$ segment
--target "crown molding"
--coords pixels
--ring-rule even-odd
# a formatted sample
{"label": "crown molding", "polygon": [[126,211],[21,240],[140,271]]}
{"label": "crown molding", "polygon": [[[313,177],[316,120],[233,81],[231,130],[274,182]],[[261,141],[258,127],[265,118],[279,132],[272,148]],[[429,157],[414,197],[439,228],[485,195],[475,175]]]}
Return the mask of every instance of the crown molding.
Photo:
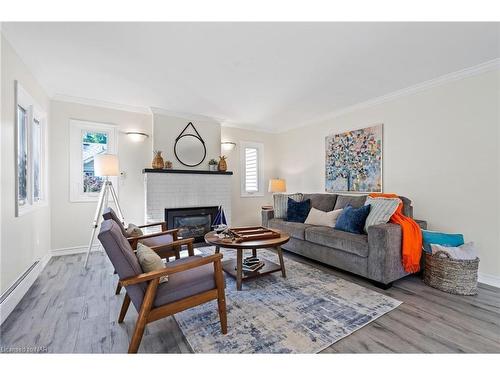
{"label": "crown molding", "polygon": [[110,102],[94,99],[85,98],[67,95],[55,93],[51,98],[51,100],[85,105],[117,110],[136,113],[147,114],[151,114],[150,110],[146,107],[135,106],[131,105]]}
{"label": "crown molding", "polygon": [[226,122],[221,124],[222,127],[239,129],[257,132],[263,133],[274,134],[278,134],[282,132],[281,130],[268,129],[261,127],[253,125],[248,124],[244,124],[230,123]]}
{"label": "crown molding", "polygon": [[162,115],[180,118],[193,121],[193,120],[202,121],[206,121],[219,123],[219,124],[225,121],[225,119],[220,118],[212,116],[205,115],[192,113],[173,111],[158,107],[150,107],[151,114]]}
{"label": "crown molding", "polygon": [[400,90],[349,106],[337,110],[322,116],[309,120],[298,125],[279,130],[278,133],[286,132],[295,129],[308,126],[317,123],[331,119],[359,110],[369,108],[387,102],[433,88],[444,84],[463,79],[500,68],[500,57],[492,60],[454,72],[426,81],[408,87]]}

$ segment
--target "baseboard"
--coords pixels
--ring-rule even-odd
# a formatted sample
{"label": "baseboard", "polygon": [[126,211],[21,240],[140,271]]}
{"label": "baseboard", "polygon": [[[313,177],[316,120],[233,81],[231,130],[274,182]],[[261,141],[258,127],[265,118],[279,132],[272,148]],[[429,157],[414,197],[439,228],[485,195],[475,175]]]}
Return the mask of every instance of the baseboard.
{"label": "baseboard", "polygon": [[492,286],[499,288],[500,288],[500,277],[492,275],[479,273],[478,276],[478,282]]}
{"label": "baseboard", "polygon": [[49,261],[51,257],[51,253],[48,253],[38,261],[38,262],[27,274],[23,275],[23,279],[19,283],[5,298],[0,304],[0,325],[4,322],[10,314],[15,308],[41,273]]}
{"label": "baseboard", "polygon": [[[51,256],[60,256],[78,254],[87,252],[88,246],[77,246],[73,247],[69,247],[65,248],[53,249],[50,251]],[[98,245],[94,245],[91,250],[91,252],[99,251],[100,246]]]}

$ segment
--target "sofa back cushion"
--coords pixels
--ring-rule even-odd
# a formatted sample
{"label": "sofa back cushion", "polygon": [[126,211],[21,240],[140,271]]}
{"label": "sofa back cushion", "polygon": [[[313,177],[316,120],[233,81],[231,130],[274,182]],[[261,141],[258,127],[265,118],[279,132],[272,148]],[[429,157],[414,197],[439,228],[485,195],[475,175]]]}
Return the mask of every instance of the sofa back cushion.
{"label": "sofa back cushion", "polygon": [[[102,222],[98,238],[105,250],[107,255],[114,267],[120,279],[129,278],[143,273],[140,263],[128,241],[123,235],[119,226],[114,220],[110,219]],[[130,285],[126,287],[127,292],[138,311],[140,309],[146,288],[146,283]]]}
{"label": "sofa back cushion", "polygon": [[367,195],[338,195],[334,209],[342,209],[348,206],[349,205],[354,208],[359,208],[363,206],[366,200]]}
{"label": "sofa back cushion", "polygon": [[287,219],[288,198],[290,198],[297,202],[303,201],[303,193],[296,193],[294,194],[273,194],[274,204],[274,217],[278,219]]}
{"label": "sofa back cushion", "polygon": [[304,200],[309,199],[311,200],[311,207],[323,211],[328,212],[334,209],[337,198],[337,194],[321,193],[313,193],[307,194],[302,195]]}

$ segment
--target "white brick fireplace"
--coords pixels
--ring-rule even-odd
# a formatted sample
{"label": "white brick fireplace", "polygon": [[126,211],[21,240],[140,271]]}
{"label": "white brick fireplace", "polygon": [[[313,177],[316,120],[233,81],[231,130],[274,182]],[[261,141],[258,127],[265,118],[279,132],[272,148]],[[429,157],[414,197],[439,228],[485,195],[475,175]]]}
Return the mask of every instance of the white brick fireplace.
{"label": "white brick fireplace", "polygon": [[229,225],[231,222],[231,184],[232,172],[214,172],[190,170],[161,170],[157,171],[145,168],[144,172],[146,220],[148,223],[162,221],[164,220],[164,210],[167,208],[180,208],[214,206],[222,206],[224,211]]}

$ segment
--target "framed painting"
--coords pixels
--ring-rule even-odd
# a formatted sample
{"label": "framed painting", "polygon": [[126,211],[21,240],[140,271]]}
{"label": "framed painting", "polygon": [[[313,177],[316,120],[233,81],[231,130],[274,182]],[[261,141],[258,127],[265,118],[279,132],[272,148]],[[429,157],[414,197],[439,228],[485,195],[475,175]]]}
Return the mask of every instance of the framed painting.
{"label": "framed painting", "polygon": [[373,126],[332,135],[325,137],[325,192],[383,192],[382,179],[383,137],[383,124],[378,124]]}

